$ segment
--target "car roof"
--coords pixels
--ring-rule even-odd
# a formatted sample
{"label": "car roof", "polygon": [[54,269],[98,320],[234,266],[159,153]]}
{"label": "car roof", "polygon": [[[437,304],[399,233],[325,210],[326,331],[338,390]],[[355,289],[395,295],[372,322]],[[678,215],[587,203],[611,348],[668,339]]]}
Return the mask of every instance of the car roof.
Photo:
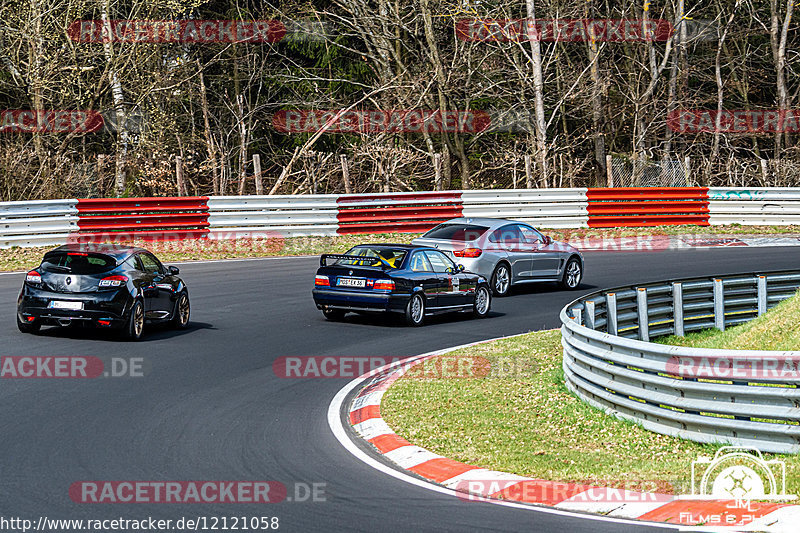
{"label": "car roof", "polygon": [[530,225],[520,221],[500,218],[478,217],[460,217],[458,218],[450,219],[442,223],[445,224],[467,224],[485,226],[490,229],[498,228],[511,223]]}
{"label": "car roof", "polygon": [[70,243],[56,248],[47,253],[60,252],[68,252],[95,253],[107,255],[117,259],[129,256],[134,253],[148,251],[142,248],[122,245],[87,243]]}
{"label": "car roof", "polygon": [[366,246],[375,248],[380,249],[400,249],[409,250],[413,249],[422,248],[423,246],[411,244],[404,244],[382,243],[365,243],[363,244],[359,244],[353,247],[360,246]]}

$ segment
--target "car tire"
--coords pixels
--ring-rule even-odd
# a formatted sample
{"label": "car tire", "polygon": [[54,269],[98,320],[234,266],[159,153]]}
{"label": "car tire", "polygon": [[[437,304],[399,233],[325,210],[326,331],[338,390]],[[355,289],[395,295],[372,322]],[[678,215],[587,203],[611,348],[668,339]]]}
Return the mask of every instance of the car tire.
{"label": "car tire", "polygon": [[473,315],[477,318],[485,318],[489,313],[491,306],[491,291],[485,285],[481,285],[476,289],[473,307]]}
{"label": "car tire", "polygon": [[421,294],[417,293],[413,294],[406,307],[405,314],[406,323],[410,326],[417,327],[422,326],[424,322],[425,303]]}
{"label": "car tire", "polygon": [[582,279],[582,266],[580,261],[576,257],[572,257],[568,261],[564,268],[564,270],[560,284],[561,287],[568,290],[574,290],[578,288]]}
{"label": "car tire", "polygon": [[511,276],[508,264],[504,262],[500,262],[495,268],[490,279],[492,293],[496,296],[501,297],[505,296],[509,293],[511,285]]}
{"label": "car tire", "polygon": [[32,322],[22,322],[17,315],[17,326],[20,332],[34,334],[40,331],[41,326],[41,322],[35,320]]}
{"label": "car tire", "polygon": [[343,320],[346,313],[342,310],[338,309],[323,309],[322,312],[324,316],[327,320],[334,321],[339,321]]}
{"label": "car tire", "polygon": [[187,327],[189,321],[191,309],[188,293],[184,291],[179,296],[175,304],[174,316],[171,321],[172,327],[176,329],[183,329]]}
{"label": "car tire", "polygon": [[128,340],[133,341],[137,341],[141,338],[144,327],[144,306],[140,300],[136,300],[130,311],[129,316],[123,331],[124,337]]}

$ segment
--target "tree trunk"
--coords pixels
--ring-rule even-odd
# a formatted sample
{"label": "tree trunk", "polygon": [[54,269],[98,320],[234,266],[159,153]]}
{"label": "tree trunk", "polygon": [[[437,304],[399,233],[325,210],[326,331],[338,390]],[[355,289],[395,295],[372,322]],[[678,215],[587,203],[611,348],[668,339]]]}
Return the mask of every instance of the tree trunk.
{"label": "tree trunk", "polygon": [[547,160],[546,125],[543,96],[543,80],[540,38],[535,28],[535,13],[534,0],[526,0],[527,27],[531,53],[533,83],[536,130],[537,158],[539,162],[539,167],[543,174],[545,181],[548,176]]}
{"label": "tree trunk", "polygon": [[[104,56],[109,67],[110,78],[117,125],[117,137],[115,175],[115,191],[117,196],[121,196],[124,192],[126,184],[126,164],[129,139],[127,128],[123,93],[118,71],[115,64],[113,46],[110,39],[103,39]],[[105,0],[101,5],[101,19],[108,36],[112,31],[109,19],[109,0]]]}

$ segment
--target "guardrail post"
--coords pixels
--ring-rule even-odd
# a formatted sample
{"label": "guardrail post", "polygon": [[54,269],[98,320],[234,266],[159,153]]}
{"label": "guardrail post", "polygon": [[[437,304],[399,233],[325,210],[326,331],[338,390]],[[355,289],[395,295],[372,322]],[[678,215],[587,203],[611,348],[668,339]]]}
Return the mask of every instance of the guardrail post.
{"label": "guardrail post", "polygon": [[577,324],[582,325],[583,321],[582,320],[582,309],[576,307],[572,309],[572,313],[575,321]]}
{"label": "guardrail post", "polygon": [[617,335],[618,331],[617,310],[616,293],[607,293],[606,296],[607,318],[607,333],[611,335]]}
{"label": "guardrail post", "polygon": [[585,313],[584,319],[586,327],[587,327],[593,330],[595,329],[595,321],[596,317],[595,308],[595,302],[591,300],[584,301]]}
{"label": "guardrail post", "polygon": [[645,341],[649,341],[649,318],[648,313],[647,292],[646,288],[637,288],[637,303],[638,319],[639,339]]}
{"label": "guardrail post", "polygon": [[678,282],[674,282],[672,287],[673,303],[674,331],[674,335],[683,337],[685,335],[684,326],[683,304],[682,283]]}
{"label": "guardrail post", "polygon": [[723,281],[717,278],[713,280],[714,285],[713,290],[714,310],[715,328],[721,331],[725,331],[725,309],[724,302]]}
{"label": "guardrail post", "polygon": [[768,301],[767,296],[767,281],[766,276],[760,275],[757,279],[757,302],[758,316],[763,315],[767,310],[767,305]]}

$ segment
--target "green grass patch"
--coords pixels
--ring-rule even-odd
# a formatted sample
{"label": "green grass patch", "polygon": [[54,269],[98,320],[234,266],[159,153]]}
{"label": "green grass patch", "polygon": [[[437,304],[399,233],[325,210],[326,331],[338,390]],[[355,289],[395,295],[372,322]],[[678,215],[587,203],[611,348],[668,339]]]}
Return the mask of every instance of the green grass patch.
{"label": "green grass patch", "polygon": [[685,337],[670,336],[660,338],[655,341],[664,344],[700,348],[748,350],[800,350],[800,297],[796,296],[781,302],[763,315],[745,323],[729,328],[724,331],[712,329],[687,334]]}
{"label": "green grass patch", "polygon": [[[563,380],[561,338],[559,330],[549,330],[496,341],[449,353],[442,357],[479,356],[494,360],[501,358],[512,368],[537,368],[538,372],[522,372],[506,377],[479,377],[464,379],[428,378],[401,378],[382,397],[381,415],[395,431],[412,443],[442,455],[477,466],[537,478],[568,482],[594,482],[626,481],[643,489],[651,487],[650,480],[674,483],[679,494],[689,492],[692,461],[701,455],[712,456],[719,446],[699,444],[650,432],[635,424],[615,418],[585,404],[565,388]],[[765,454],[765,458],[779,457],[787,464],[787,491],[800,494],[800,457]]]}

